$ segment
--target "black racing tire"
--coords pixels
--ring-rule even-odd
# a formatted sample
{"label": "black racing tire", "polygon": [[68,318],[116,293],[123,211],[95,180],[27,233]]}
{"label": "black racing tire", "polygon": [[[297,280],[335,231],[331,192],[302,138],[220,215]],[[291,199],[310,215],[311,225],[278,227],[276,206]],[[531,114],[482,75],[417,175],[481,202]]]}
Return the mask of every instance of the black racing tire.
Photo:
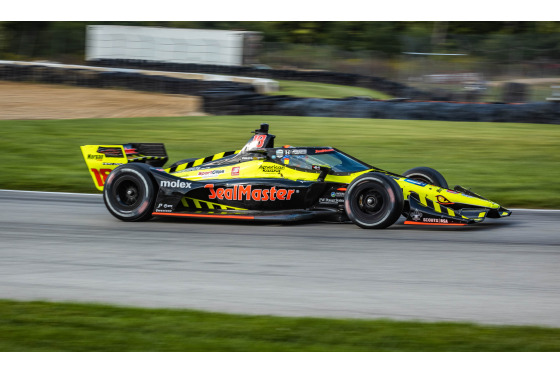
{"label": "black racing tire", "polygon": [[447,182],[441,173],[440,173],[434,169],[427,167],[416,167],[406,171],[402,175],[407,178],[437,186],[447,189],[449,188]]}
{"label": "black racing tire", "polygon": [[172,168],[178,166],[182,164],[184,164],[197,160],[197,158],[187,158],[189,159],[184,159],[176,162],[172,164],[169,168]]}
{"label": "black racing tire", "polygon": [[157,187],[147,165],[138,163],[132,163],[119,166],[108,175],[103,192],[103,196],[105,204],[110,213],[117,218],[124,221],[143,221],[151,219],[157,193]]}
{"label": "black racing tire", "polygon": [[346,213],[352,222],[362,228],[369,229],[381,229],[386,228],[395,223],[403,211],[404,203],[404,199],[402,190],[396,181],[392,178],[384,174],[375,172],[361,175],[357,178],[348,186],[345,197],[345,209]]}

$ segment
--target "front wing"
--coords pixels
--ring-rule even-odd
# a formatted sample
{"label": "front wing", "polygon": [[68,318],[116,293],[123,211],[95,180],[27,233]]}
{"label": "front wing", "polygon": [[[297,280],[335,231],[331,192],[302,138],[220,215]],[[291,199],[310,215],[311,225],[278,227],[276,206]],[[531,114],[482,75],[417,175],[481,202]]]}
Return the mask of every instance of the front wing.
{"label": "front wing", "polygon": [[511,211],[501,207],[498,209],[492,209],[481,207],[473,207],[457,211],[426,198],[426,204],[422,203],[414,194],[410,194],[409,201],[410,208],[406,219],[404,223],[414,225],[438,225],[461,226],[481,222],[487,217],[497,218],[511,215]]}

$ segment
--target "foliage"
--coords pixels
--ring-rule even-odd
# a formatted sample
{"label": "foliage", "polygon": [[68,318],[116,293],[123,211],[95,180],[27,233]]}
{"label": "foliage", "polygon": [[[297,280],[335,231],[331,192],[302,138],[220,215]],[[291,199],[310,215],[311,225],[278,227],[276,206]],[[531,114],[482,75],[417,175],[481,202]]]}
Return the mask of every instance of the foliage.
{"label": "foliage", "polygon": [[373,50],[389,55],[396,55],[408,49],[401,38],[415,38],[423,40],[424,52],[432,52],[445,47],[453,49],[467,49],[474,53],[479,47],[479,43],[491,44],[501,40],[501,36],[515,36],[515,40],[525,35],[539,34],[538,38],[532,37],[526,38],[529,44],[524,47],[532,50],[533,55],[548,58],[558,57],[560,37],[560,22],[547,21],[541,22],[537,21],[513,22],[509,21],[489,22],[417,22],[411,21],[399,22],[315,21],[271,21],[267,22],[245,21],[194,21],[180,22],[176,21],[164,22],[149,21],[121,22],[20,22],[0,22],[0,55],[8,53],[23,55],[31,58],[69,54],[83,56],[86,26],[90,24],[112,24],[142,26],[154,26],[184,28],[247,30],[263,32],[264,42],[276,42],[312,45],[329,45],[348,51],[358,51]]}

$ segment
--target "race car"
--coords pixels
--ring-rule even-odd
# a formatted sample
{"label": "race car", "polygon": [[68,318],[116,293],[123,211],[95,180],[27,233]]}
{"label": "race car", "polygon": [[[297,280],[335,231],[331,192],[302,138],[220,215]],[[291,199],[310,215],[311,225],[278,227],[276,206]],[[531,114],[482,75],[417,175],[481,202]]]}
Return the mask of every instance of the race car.
{"label": "race car", "polygon": [[142,221],[158,216],[251,220],[294,221],[312,219],[354,223],[363,229],[382,229],[393,225],[401,215],[405,217],[404,224],[457,226],[480,222],[487,218],[499,218],[511,215],[511,211],[460,186],[450,189],[444,177],[437,171],[428,167],[415,167],[399,175],[374,167],[335,148],[326,146],[274,146],[275,135],[269,134],[269,124],[261,124],[242,149],[218,153],[207,157],[185,159],[163,168],[169,158],[162,143],[133,143],[117,145],[81,145],[82,153],[97,189],[102,191],[106,207],[113,216],[124,221]]}

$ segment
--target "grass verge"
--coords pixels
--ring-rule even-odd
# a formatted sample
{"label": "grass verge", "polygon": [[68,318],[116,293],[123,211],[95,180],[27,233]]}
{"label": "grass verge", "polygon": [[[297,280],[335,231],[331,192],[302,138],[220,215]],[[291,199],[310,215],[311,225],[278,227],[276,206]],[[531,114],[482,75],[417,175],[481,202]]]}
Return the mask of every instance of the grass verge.
{"label": "grass verge", "polygon": [[120,351],[181,351],[185,352],[204,351],[242,351],[247,352],[278,351],[415,352],[473,352],[560,351],[560,329],[522,326],[485,326],[463,323],[440,323],[398,322],[387,320],[371,320],[245,316],[185,310],[147,309],[89,304],[0,301],[0,351]]}
{"label": "grass verge", "polygon": [[280,90],[276,92],[267,93],[273,95],[289,95],[299,97],[330,98],[342,98],[354,96],[367,96],[376,99],[381,99],[383,100],[392,98],[393,97],[382,92],[364,88],[330,84],[299,81],[291,81],[281,80],[279,81]]}
{"label": "grass verge", "polygon": [[560,162],[560,129],[559,125],[495,123],[472,123],[458,122],[265,116],[211,116],[203,117],[148,118],[0,121],[0,188],[11,189],[80,192],[96,192],[79,149],[79,145],[138,142],[162,142],[166,144],[171,162],[188,157],[201,157],[228,150],[240,149],[260,122],[271,123],[271,133],[277,134],[276,145],[328,145],[336,147],[380,168],[399,173],[416,166],[430,166],[440,171],[446,178],[450,186],[460,184],[507,207],[560,208],[560,196],[557,192],[560,181],[556,168]]}

